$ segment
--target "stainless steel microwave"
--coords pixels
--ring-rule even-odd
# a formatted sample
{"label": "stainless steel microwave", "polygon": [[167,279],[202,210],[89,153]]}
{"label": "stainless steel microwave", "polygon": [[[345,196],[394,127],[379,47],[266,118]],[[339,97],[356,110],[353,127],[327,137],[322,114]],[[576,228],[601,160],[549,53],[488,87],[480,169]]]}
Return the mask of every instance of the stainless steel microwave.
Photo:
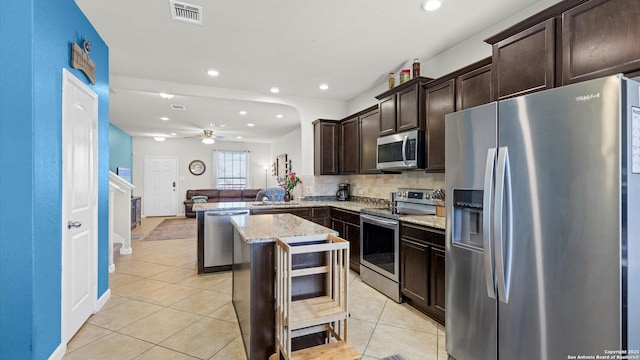
{"label": "stainless steel microwave", "polygon": [[377,169],[384,170],[393,170],[420,169],[425,167],[425,133],[421,129],[412,131],[385,136],[377,139]]}

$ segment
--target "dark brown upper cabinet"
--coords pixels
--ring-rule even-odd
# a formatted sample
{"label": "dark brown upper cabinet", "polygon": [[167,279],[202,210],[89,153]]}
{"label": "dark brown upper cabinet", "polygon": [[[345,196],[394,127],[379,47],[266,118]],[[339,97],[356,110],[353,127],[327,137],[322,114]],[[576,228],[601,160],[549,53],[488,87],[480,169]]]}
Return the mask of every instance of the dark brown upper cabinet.
{"label": "dark brown upper cabinet", "polygon": [[360,149],[360,167],[359,171],[361,174],[368,173],[380,173],[381,171],[376,168],[377,164],[377,139],[380,133],[379,110],[377,106],[365,110],[365,113],[359,116],[360,137],[359,141]]}
{"label": "dark brown upper cabinet", "polygon": [[494,99],[498,100],[521,95],[554,87],[555,77],[555,18],[552,18],[519,33],[493,44],[493,66],[492,70]]}
{"label": "dark brown upper cabinet", "polygon": [[567,11],[562,14],[562,85],[619,73],[627,73],[640,70],[640,0],[592,0]]}
{"label": "dark brown upper cabinet", "polygon": [[478,68],[461,75],[456,80],[456,111],[462,110],[492,102],[492,69],[491,58],[488,58],[488,64],[482,65]]}
{"label": "dark brown upper cabinet", "polygon": [[342,121],[340,126],[341,130],[340,143],[340,156],[339,165],[341,174],[358,174],[360,163],[360,148],[359,144],[360,140],[359,131],[359,118],[356,116]]}
{"label": "dark brown upper cabinet", "polygon": [[397,107],[396,102],[397,98],[395,93],[384,98],[380,99],[379,106],[379,134],[380,136],[392,134],[396,132],[396,115]]}
{"label": "dark brown upper cabinet", "polygon": [[424,129],[424,94],[422,84],[432,79],[422,77],[418,77],[408,81],[381,94],[375,97],[379,100],[379,110],[380,136],[417,129]]}
{"label": "dark brown upper cabinet", "polygon": [[455,79],[451,79],[433,86],[429,85],[425,87],[426,119],[426,160],[426,171],[431,172],[441,172],[445,170],[445,115],[456,111]]}
{"label": "dark brown upper cabinet", "polygon": [[339,135],[340,125],[339,121],[319,119],[313,122],[314,128],[314,175],[335,175],[339,174],[338,160],[339,142]]}

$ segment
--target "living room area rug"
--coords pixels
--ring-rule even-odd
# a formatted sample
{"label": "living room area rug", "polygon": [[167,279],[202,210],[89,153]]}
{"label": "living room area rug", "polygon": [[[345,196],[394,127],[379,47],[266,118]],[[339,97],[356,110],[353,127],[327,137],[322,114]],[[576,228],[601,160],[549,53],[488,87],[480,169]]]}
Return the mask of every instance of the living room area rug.
{"label": "living room area rug", "polygon": [[194,238],[197,236],[197,219],[193,218],[177,218],[175,219],[165,219],[148,234],[143,240],[148,241]]}

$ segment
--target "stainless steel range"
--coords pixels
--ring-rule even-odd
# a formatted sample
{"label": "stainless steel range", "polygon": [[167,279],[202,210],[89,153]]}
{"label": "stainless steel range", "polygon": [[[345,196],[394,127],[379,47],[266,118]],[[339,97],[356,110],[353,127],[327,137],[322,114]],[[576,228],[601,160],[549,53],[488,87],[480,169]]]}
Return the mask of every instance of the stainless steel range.
{"label": "stainless steel range", "polygon": [[361,238],[360,257],[361,261],[360,276],[363,281],[397,302],[401,302],[400,287],[399,283],[400,279],[400,229],[399,220],[402,215],[411,214],[435,214],[436,206],[443,203],[444,192],[439,189],[403,189],[396,190],[395,198],[390,207],[365,209],[361,210],[360,223]]}

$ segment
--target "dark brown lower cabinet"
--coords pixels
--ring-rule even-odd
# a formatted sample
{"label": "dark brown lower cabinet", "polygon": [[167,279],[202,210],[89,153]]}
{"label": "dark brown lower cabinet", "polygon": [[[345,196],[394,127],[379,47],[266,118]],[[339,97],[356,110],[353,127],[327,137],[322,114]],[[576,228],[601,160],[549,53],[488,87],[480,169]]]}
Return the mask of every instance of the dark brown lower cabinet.
{"label": "dark brown lower cabinet", "polygon": [[331,208],[331,228],[339,233],[339,236],[350,242],[350,269],[360,274],[360,232],[359,213]]}
{"label": "dark brown lower cabinet", "polygon": [[440,323],[445,324],[445,266],[444,233],[440,230],[413,225],[402,224],[401,229],[401,238],[400,249],[401,259],[400,263],[401,269],[401,293],[407,302]]}

